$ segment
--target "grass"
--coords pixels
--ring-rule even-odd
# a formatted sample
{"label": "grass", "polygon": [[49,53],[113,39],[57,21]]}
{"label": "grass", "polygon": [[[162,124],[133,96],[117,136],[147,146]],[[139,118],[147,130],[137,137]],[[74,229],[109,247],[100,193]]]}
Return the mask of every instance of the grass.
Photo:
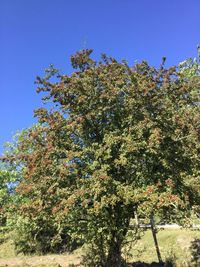
{"label": "grass", "polygon": [[[191,249],[192,241],[196,239],[200,239],[200,231],[195,231],[184,229],[172,229],[168,230],[167,229],[163,230],[158,230],[157,237],[161,254],[163,261],[171,260],[175,261],[177,266],[180,267],[184,266],[188,266],[188,262],[191,258]],[[138,261],[145,262],[149,263],[158,261],[156,252],[151,232],[150,230],[147,230],[141,240],[139,240],[132,250],[134,257],[130,260],[134,261]]]}
{"label": "grass", "polygon": [[[10,266],[15,267],[33,267],[31,266],[44,267],[46,266],[51,267],[57,267],[80,266],[80,262],[82,250],[80,249],[71,254],[52,255],[40,256],[30,256],[16,255],[14,250],[14,246],[11,240],[7,239],[5,242],[0,244],[0,267]],[[164,229],[166,230],[159,230],[157,236],[160,249],[163,260],[167,262],[167,260],[176,262],[176,267],[189,267],[188,263],[191,259],[191,249],[190,249],[192,242],[195,238],[200,240],[200,231],[195,231],[183,229],[177,229],[171,230]],[[144,262],[149,263],[158,261],[150,229],[148,230],[135,246],[131,249],[133,253],[133,257],[128,259],[132,262]],[[195,266],[194,264],[189,266]]]}

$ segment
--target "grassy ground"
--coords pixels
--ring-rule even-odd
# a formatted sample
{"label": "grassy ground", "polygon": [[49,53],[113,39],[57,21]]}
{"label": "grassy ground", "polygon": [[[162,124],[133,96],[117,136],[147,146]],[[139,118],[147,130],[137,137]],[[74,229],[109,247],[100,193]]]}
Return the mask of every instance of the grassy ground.
{"label": "grassy ground", "polygon": [[[8,240],[0,244],[0,267],[7,267],[11,266],[16,267],[33,267],[31,266],[44,267],[46,266],[51,267],[71,267],[80,266],[82,250],[80,249],[76,251],[72,254],[52,255],[40,256],[32,256],[16,255],[15,253],[13,244],[11,240]],[[195,239],[200,239],[200,231],[182,230],[178,229],[174,230],[168,230],[159,230],[158,235],[158,240],[163,260],[165,261],[168,259],[172,261],[176,262],[176,267],[189,267],[188,262],[191,261],[191,250],[190,248],[192,243]],[[151,263],[157,261],[156,253],[151,233],[148,229],[145,233],[141,240],[131,249],[133,253],[133,257],[128,259],[132,262],[142,262]],[[200,265],[193,265],[189,265],[197,267],[200,266]]]}
{"label": "grassy ground", "polygon": [[[158,241],[161,254],[163,261],[170,260],[176,262],[177,267],[188,266],[188,262],[191,261],[192,251],[191,247],[192,243],[195,239],[200,239],[200,231],[195,231],[183,229],[172,229],[168,230],[167,229],[163,230],[159,230],[157,236]],[[149,263],[157,261],[157,256],[153,241],[152,235],[150,230],[148,230],[142,239],[138,241],[136,245],[133,249],[134,259],[133,257],[132,261],[138,261],[145,262]],[[193,254],[195,252],[193,249]]]}

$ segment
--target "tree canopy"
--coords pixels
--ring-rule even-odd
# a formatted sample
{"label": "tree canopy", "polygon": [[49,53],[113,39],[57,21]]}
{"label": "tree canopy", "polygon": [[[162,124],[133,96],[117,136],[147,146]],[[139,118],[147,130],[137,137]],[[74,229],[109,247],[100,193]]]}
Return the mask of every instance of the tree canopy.
{"label": "tree canopy", "polygon": [[[43,100],[52,104],[50,108],[41,107],[35,111],[35,115],[38,119],[38,124],[23,133],[23,137],[18,144],[18,152],[4,158],[16,163],[21,166],[20,170],[22,179],[16,189],[17,193],[25,197],[17,209],[21,217],[32,222],[35,240],[43,245],[44,237],[48,237],[46,250],[63,247],[73,248],[74,244],[86,242],[90,243],[90,252],[93,256],[85,262],[85,266],[118,267],[123,265],[122,252],[132,219],[137,215],[147,218],[152,214],[158,214],[164,222],[183,218],[192,206],[199,205],[199,140],[200,134],[199,121],[199,94],[200,80],[198,74],[188,75],[183,68],[172,67],[164,68],[164,60],[159,68],[149,66],[147,62],[143,61],[131,67],[124,61],[120,62],[103,54],[99,61],[92,60],[92,50],[85,49],[71,57],[71,62],[75,71],[69,75],[62,75],[52,66],[48,69],[45,78],[37,77],[38,92],[44,93]],[[131,233],[136,236],[136,231]]]}

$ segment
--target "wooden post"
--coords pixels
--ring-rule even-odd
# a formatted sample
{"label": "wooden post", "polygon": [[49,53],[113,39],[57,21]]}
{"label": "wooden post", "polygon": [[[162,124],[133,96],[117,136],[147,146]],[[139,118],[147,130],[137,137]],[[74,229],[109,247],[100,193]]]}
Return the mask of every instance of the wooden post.
{"label": "wooden post", "polygon": [[135,216],[135,222],[137,229],[139,227],[139,223],[137,213],[136,211],[134,212]]}
{"label": "wooden post", "polygon": [[151,214],[150,218],[150,222],[152,234],[155,246],[158,259],[159,263],[162,263],[163,262],[162,259],[158,243],[156,233],[155,224],[153,214]]}

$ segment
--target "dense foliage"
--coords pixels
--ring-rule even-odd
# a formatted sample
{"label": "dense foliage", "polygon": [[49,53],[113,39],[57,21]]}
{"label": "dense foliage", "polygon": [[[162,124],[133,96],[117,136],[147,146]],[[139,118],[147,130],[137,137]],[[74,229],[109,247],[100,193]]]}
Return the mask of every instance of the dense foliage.
{"label": "dense foliage", "polygon": [[23,133],[23,137],[18,144],[18,152],[3,158],[9,160],[17,165],[22,178],[16,189],[17,194],[23,196],[23,200],[18,207],[19,222],[29,226],[30,233],[21,242],[22,249],[24,240],[30,239],[27,250],[34,251],[55,251],[59,249],[71,249],[76,245],[84,242],[90,244],[90,250],[88,258],[85,262],[86,266],[118,267],[123,265],[122,251],[127,235],[132,234],[134,238],[138,231],[129,232],[131,221],[136,215],[141,217],[148,218],[153,214],[158,214],[163,221],[181,219],[190,211],[192,206],[199,205],[199,129],[199,97],[198,92],[200,85],[199,74],[187,75],[184,63],[179,69],[172,67],[165,69],[163,63],[159,69],[151,67],[145,61],[130,68],[125,61],[119,62],[102,54],[101,61],[94,61],[91,57],[92,50],[84,50],[71,57],[72,66],[77,70],[70,75],[61,75],[51,66],[47,71],[47,75],[43,78],[37,77],[38,92],[45,92],[44,100],[52,104],[50,109],[42,108],[35,111],[35,115],[38,119],[38,124]]}

